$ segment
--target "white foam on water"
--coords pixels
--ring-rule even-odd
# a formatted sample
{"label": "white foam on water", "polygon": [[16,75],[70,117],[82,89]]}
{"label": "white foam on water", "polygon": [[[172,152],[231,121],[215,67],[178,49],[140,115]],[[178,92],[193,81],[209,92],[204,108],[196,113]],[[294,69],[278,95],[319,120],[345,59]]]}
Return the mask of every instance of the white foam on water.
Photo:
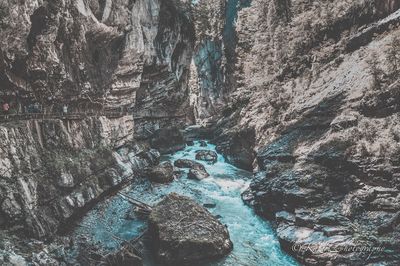
{"label": "white foam on water", "polygon": [[[218,154],[218,161],[213,165],[202,162],[210,176],[202,181],[187,179],[187,173],[178,180],[166,185],[134,185],[130,191],[130,195],[151,205],[156,203],[165,195],[175,192],[192,198],[201,204],[208,203],[215,203],[217,207],[208,209],[214,215],[221,217],[220,221],[227,226],[234,246],[233,251],[227,256],[218,262],[205,264],[211,266],[245,266],[262,266],[297,265],[295,260],[282,251],[277,238],[269,223],[255,214],[253,210],[244,204],[241,198],[241,194],[248,186],[252,177],[251,173],[236,168],[225,161],[222,155]],[[95,241],[104,242],[111,246],[108,230],[112,230],[113,233],[122,238],[129,239],[140,233],[145,227],[145,221],[128,221],[123,218],[126,212],[131,206],[117,197],[109,201],[108,206],[98,207],[99,211],[95,214],[91,213],[87,219],[96,225],[92,229],[92,235]],[[208,143],[206,147],[200,147],[200,142],[195,142],[195,146],[188,146],[182,150],[164,158],[172,162],[178,159],[186,159],[195,160],[196,150],[210,150],[215,151],[215,145]],[[107,226],[99,222],[101,213],[107,217]],[[147,259],[145,265],[152,266],[157,264]]]}

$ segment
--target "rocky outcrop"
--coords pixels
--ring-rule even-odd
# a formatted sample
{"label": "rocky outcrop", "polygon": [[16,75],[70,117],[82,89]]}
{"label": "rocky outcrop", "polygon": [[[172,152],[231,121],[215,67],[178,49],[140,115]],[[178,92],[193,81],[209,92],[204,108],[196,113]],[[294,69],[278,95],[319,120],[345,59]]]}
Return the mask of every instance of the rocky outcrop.
{"label": "rocky outcrop", "polygon": [[[242,169],[251,171],[253,169],[253,165],[255,158],[255,133],[254,129],[245,129],[238,131],[230,132],[226,134],[219,135],[218,137],[213,140],[217,145],[217,151],[223,154],[227,161],[232,164]],[[217,124],[217,127],[221,127],[221,126]]]}
{"label": "rocky outcrop", "polygon": [[[40,102],[45,109],[53,110],[62,104],[67,103],[75,109],[92,108],[117,108],[138,106],[142,110],[150,107],[156,110],[169,105],[172,100],[178,110],[187,98],[187,81],[193,41],[193,31],[186,1],[169,1],[150,0],[140,1],[114,0],[101,3],[97,1],[70,0],[58,1],[30,1],[26,3],[13,1],[1,4],[1,68],[2,95],[8,95],[17,105],[21,102]],[[172,113],[177,110],[168,110]]]}
{"label": "rocky outcrop", "polygon": [[229,94],[233,91],[236,86],[234,72],[236,60],[236,55],[235,51],[237,42],[237,38],[235,28],[238,11],[243,7],[248,5],[250,1],[244,0],[215,1],[207,0],[197,1],[193,8],[195,20],[196,40],[195,48],[191,68],[190,88],[191,92],[190,100],[194,110],[194,115],[198,124],[206,124],[211,121],[220,116],[222,110],[229,98]]}
{"label": "rocky outcrop", "polygon": [[[399,119],[397,106],[398,70],[397,66],[399,30],[398,25],[398,1],[337,1],[333,3],[298,1],[263,1],[253,0],[250,7],[240,9],[236,28],[238,39],[237,47],[236,90],[230,96],[215,127],[215,139],[220,151],[233,161],[242,162],[241,167],[258,170],[249,188],[243,195],[243,199],[255,208],[258,214],[275,222],[282,247],[306,265],[334,264],[399,263],[398,218],[398,161],[399,139],[397,135]],[[384,249],[372,253],[356,250],[354,246],[380,247]],[[240,158],[241,154],[251,154],[252,149],[256,151],[254,164],[251,159]],[[339,254],[331,249],[339,247],[343,249]],[[320,248],[330,246],[330,250]]]}
{"label": "rocky outcrop", "polygon": [[174,169],[173,165],[169,162],[164,162],[157,166],[155,166],[150,168],[150,170],[147,174],[148,177],[150,181],[158,183],[168,183],[173,181],[174,179]]}
{"label": "rocky outcrop", "polygon": [[[146,146],[134,142],[132,128],[126,128],[127,122],[132,117],[124,117],[119,119],[109,120],[105,118],[90,118],[80,121],[70,121],[54,120],[21,122],[17,127],[4,124],[0,126],[0,132],[2,140],[1,150],[8,151],[1,154],[0,161],[1,176],[0,187],[1,192],[0,199],[0,212],[4,218],[2,226],[11,226],[15,224],[24,224],[28,234],[35,237],[40,238],[51,236],[67,221],[86,206],[93,202],[102,194],[134,178],[143,169],[157,160],[157,153],[147,151]],[[121,140],[133,144],[121,146]]]}
{"label": "rocky outcrop", "polygon": [[149,232],[152,236],[154,240],[154,246],[157,257],[160,263],[167,265],[188,265],[202,263],[214,259],[221,258],[230,252],[232,248],[232,243],[229,238],[229,233],[225,226],[223,225],[204,208],[195,203],[194,201],[186,197],[175,194],[170,194],[163,200],[154,207],[149,219]]}
{"label": "rocky outcrop", "polygon": [[189,179],[202,180],[210,176],[209,175],[206,170],[192,168],[192,169],[189,170],[188,177]]}
{"label": "rocky outcrop", "polygon": [[180,168],[190,168],[188,175],[188,178],[197,180],[201,180],[205,178],[209,177],[209,175],[205,168],[202,164],[195,161],[190,160],[186,159],[179,159],[174,162],[174,165]]}
{"label": "rocky outcrop", "polygon": [[177,151],[184,149],[186,145],[185,141],[183,136],[178,127],[168,127],[157,130],[150,138],[150,143],[152,147],[158,150],[163,154],[171,153]]}
{"label": "rocky outcrop", "polygon": [[196,160],[200,160],[205,161],[211,164],[213,164],[217,162],[217,160],[218,156],[216,152],[209,150],[200,150],[196,151],[196,157],[195,155]]}

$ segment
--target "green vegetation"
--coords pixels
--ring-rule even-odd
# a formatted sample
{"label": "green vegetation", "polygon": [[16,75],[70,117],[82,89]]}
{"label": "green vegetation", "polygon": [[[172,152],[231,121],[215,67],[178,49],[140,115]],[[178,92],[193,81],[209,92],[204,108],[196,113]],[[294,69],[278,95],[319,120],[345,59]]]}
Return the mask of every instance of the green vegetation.
{"label": "green vegetation", "polygon": [[393,81],[399,76],[400,72],[400,38],[396,36],[392,40],[389,50],[387,52],[386,59],[388,62],[390,66],[389,72],[388,74],[392,82]]}
{"label": "green vegetation", "polygon": [[275,4],[276,10],[278,16],[285,19],[287,21],[285,22],[290,22],[292,16],[291,9],[291,0],[275,0]]}
{"label": "green vegetation", "polygon": [[386,61],[388,66],[387,70],[382,69],[379,65],[380,57],[379,59],[376,53],[372,53],[370,57],[367,62],[369,66],[369,71],[373,79],[373,88],[377,91],[383,90],[386,87],[397,80],[399,76],[400,72],[400,38],[394,37],[391,42],[389,48],[386,53]]}
{"label": "green vegetation", "polygon": [[385,74],[378,64],[378,57],[376,53],[374,53],[376,52],[372,53],[370,57],[367,61],[367,62],[369,66],[369,71],[373,79],[373,88],[377,90],[381,90],[384,77],[384,73]]}

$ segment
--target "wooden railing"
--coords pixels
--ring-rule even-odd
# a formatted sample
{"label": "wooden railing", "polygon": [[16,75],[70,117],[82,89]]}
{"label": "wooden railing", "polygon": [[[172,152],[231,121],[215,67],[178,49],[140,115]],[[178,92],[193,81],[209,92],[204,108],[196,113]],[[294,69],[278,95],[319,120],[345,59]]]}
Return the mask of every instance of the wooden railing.
{"label": "wooden railing", "polygon": [[90,117],[95,117],[104,116],[108,118],[117,118],[128,115],[133,115],[133,120],[154,120],[161,119],[184,118],[186,115],[176,115],[172,116],[164,115],[159,116],[153,115],[149,115],[135,116],[128,112],[108,112],[102,111],[100,112],[90,112],[68,113],[26,113],[8,114],[4,114],[0,115],[0,122],[6,122],[24,120],[49,120],[53,119],[70,120],[81,120]]}

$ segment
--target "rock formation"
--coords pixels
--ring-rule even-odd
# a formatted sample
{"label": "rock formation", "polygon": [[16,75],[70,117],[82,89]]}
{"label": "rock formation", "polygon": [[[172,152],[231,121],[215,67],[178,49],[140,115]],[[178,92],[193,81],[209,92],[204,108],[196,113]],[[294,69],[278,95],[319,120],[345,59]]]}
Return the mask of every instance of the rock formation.
{"label": "rock formation", "polygon": [[159,203],[155,207],[149,217],[149,231],[154,239],[155,251],[157,255],[159,262],[165,265],[191,265],[222,257],[231,251],[232,247],[232,243],[229,238],[229,234],[227,228],[223,225],[204,208],[199,205],[189,198],[174,193],[169,195]]}
{"label": "rock formation", "polygon": [[190,7],[185,0],[143,0],[139,1],[119,0],[96,1],[92,0],[31,0],[27,1],[1,1],[0,6],[0,104],[8,103],[10,107],[9,116],[2,116],[0,127],[1,144],[0,165],[0,227],[5,229],[22,226],[27,235],[41,239],[51,238],[104,195],[122,186],[139,175],[143,169],[158,163],[159,151],[151,150],[148,142],[143,137],[148,139],[154,132],[167,126],[181,126],[192,119],[187,113],[189,69],[194,42],[194,33]]}
{"label": "rock formation", "polygon": [[210,176],[208,172],[206,170],[203,164],[199,163],[198,162],[186,159],[179,159],[174,162],[174,165],[180,168],[189,168],[188,177],[188,178],[197,180],[201,180]]}
{"label": "rock formation", "polygon": [[150,145],[154,148],[158,150],[163,154],[171,153],[185,148],[185,141],[184,137],[181,132],[180,132],[178,127],[166,127],[158,130],[154,132],[155,133],[151,135],[150,141]]}
{"label": "rock formation", "polygon": [[195,158],[198,160],[201,160],[211,164],[213,164],[217,162],[217,158],[218,156],[214,151],[208,150],[198,150],[197,152],[196,150],[196,154]]}
{"label": "rock formation", "polygon": [[157,183],[168,183],[173,181],[174,179],[174,169],[173,165],[169,162],[164,162],[160,164],[160,165],[152,167],[151,168],[147,175],[150,181]]}
{"label": "rock formation", "polygon": [[[240,10],[236,27],[238,39],[236,72],[237,90],[230,94],[229,100],[215,129],[215,140],[227,159],[239,166],[254,166],[258,171],[250,187],[243,195],[244,200],[253,206],[260,215],[276,222],[278,235],[284,248],[301,262],[308,265],[347,263],[358,265],[366,262],[399,263],[398,253],[400,246],[397,214],[399,210],[398,163],[397,159],[400,148],[398,133],[399,116],[398,112],[399,86],[397,61],[399,57],[399,1],[337,1],[333,2],[309,1],[263,1],[253,0],[250,7]],[[345,247],[363,246],[374,247],[385,247],[383,252],[375,252],[369,257],[367,252],[360,252],[350,248],[343,252],[311,252],[293,248],[297,244],[308,244],[315,248],[324,246]]]}
{"label": "rock formation", "polygon": [[218,0],[216,1],[208,0],[197,1],[193,8],[195,21],[196,41],[194,53],[191,67],[190,90],[191,92],[190,97],[191,103],[194,109],[194,113],[197,123],[206,124],[218,118],[236,84],[235,83],[234,71],[236,60],[236,55],[235,51],[237,42],[237,38],[235,28],[235,23],[237,18],[237,14],[241,7],[247,6],[250,1],[244,0]]}

